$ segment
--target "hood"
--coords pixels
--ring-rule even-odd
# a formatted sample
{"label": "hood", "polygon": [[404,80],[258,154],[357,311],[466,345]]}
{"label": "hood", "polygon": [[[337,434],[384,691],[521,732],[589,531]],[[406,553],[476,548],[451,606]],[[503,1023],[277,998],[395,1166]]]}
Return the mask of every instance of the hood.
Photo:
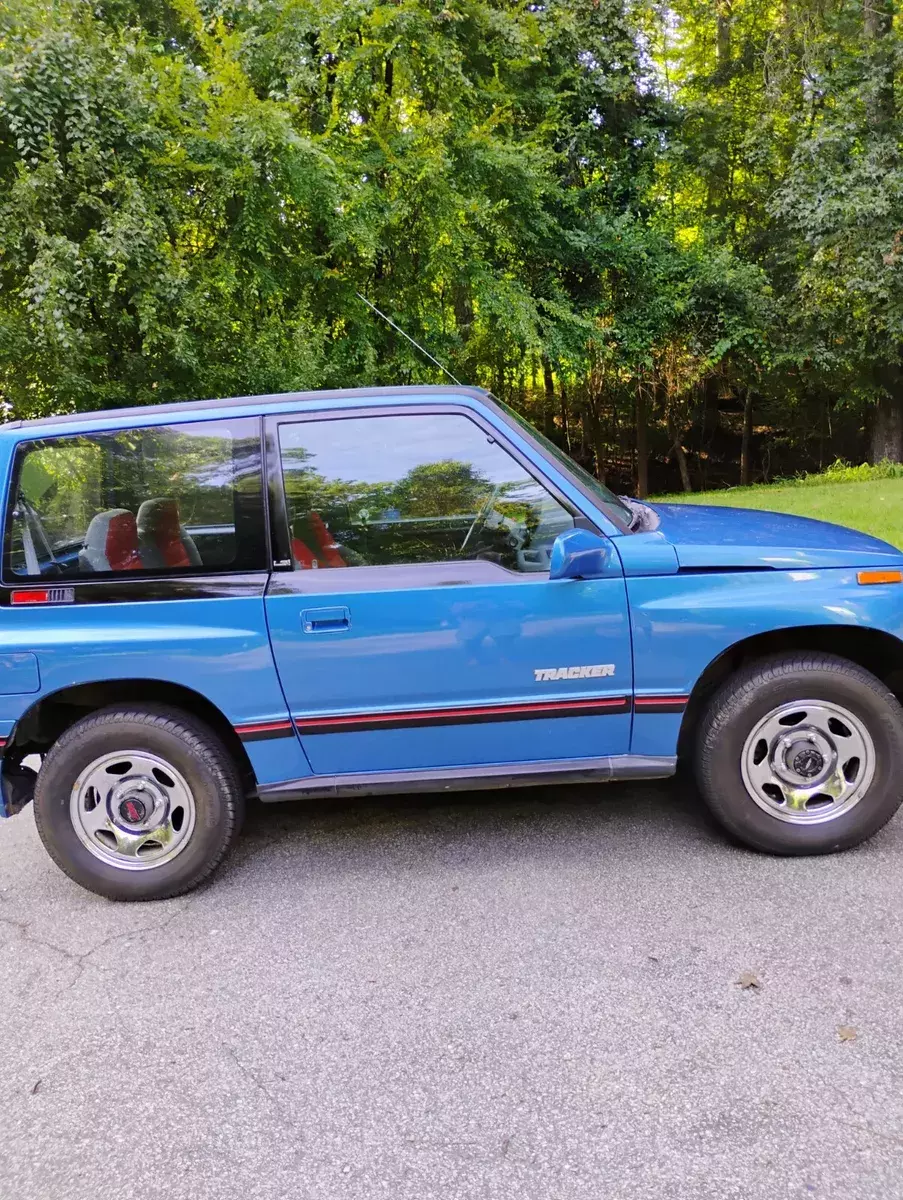
{"label": "hood", "polygon": [[903,567],[903,552],[878,538],[841,526],[808,518],[758,510],[690,504],[650,504],[659,521],[658,531],[674,546],[680,567],[768,567],[780,569],[880,566]]}

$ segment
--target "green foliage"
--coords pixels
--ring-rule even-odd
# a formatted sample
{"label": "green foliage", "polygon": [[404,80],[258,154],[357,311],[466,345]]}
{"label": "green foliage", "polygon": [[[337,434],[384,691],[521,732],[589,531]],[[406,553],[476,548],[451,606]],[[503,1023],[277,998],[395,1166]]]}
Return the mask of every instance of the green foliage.
{"label": "green foliage", "polygon": [[453,459],[415,466],[396,486],[392,493],[390,504],[397,508],[402,517],[433,517],[450,516],[462,513],[476,513],[493,492],[491,483],[468,463]]}
{"label": "green foliage", "polygon": [[848,484],[856,484],[903,478],[903,464],[883,460],[876,464],[862,463],[855,466],[839,458],[823,471],[805,473],[797,476],[779,479],[767,485],[756,485],[751,488],[728,488],[713,492],[700,493],[700,499],[705,502],[711,500],[723,503],[724,497],[737,497],[749,494],[765,496],[791,488],[822,487]]}
{"label": "green foliage", "polygon": [[792,482],[802,486],[821,486],[825,484],[858,483],[895,478],[903,478],[903,464],[883,460],[875,465],[866,463],[852,465],[842,460],[837,460],[821,473],[809,473]]}
{"label": "green foliage", "polygon": [[0,13],[0,401],[16,416],[201,396],[440,379],[435,369],[355,297],[361,291],[466,380],[491,387],[597,474],[627,489],[648,452],[654,474],[671,479],[677,463],[690,486],[733,481],[743,438],[747,475],[784,474],[867,449],[863,431],[877,410],[883,423],[871,455],[903,458],[903,133],[900,117],[901,33],[891,0],[544,0],[141,0],[18,0]]}

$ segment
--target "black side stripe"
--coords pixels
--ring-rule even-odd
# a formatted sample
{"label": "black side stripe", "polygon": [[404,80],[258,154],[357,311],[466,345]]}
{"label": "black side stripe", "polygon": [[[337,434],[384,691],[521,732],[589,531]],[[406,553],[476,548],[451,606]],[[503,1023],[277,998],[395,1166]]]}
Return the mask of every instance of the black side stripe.
{"label": "black side stripe", "polygon": [[634,710],[638,713],[682,713],[686,707],[688,696],[625,697],[597,697],[587,700],[539,701],[516,704],[468,706],[429,710],[410,710],[380,713],[359,713],[318,717],[297,714],[292,721],[286,720],[248,723],[234,727],[242,741],[249,742],[291,736],[296,728],[300,734],[318,734],[448,726],[519,720],[551,719],[571,716],[622,715]]}
{"label": "black side stripe", "polygon": [[689,698],[685,695],[678,695],[674,696],[637,696],[634,700],[634,709],[637,714],[647,714],[682,713],[686,708]]}

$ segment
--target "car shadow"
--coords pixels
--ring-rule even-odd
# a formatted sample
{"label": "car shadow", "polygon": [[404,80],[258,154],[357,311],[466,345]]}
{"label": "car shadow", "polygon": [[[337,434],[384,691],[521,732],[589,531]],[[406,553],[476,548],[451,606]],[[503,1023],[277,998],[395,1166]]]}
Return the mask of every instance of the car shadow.
{"label": "car shadow", "polygon": [[305,800],[276,804],[250,803],[241,837],[231,860],[237,868],[271,850],[281,856],[303,854],[309,867],[312,847],[320,859],[331,852],[354,855],[362,863],[370,853],[390,856],[406,854],[415,846],[420,854],[459,852],[469,857],[512,854],[569,855],[604,842],[609,852],[647,852],[651,842],[698,846],[701,842],[724,848],[729,845],[713,824],[691,784],[679,779],[641,783],[565,785],[454,793],[430,793],[361,799]]}

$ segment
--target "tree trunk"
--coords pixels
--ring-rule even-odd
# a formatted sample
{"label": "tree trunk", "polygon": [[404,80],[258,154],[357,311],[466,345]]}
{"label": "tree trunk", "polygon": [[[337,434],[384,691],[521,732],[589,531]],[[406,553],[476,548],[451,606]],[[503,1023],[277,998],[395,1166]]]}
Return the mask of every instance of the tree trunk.
{"label": "tree trunk", "polygon": [[740,470],[740,486],[748,486],[751,482],[751,447],[753,432],[753,397],[751,389],[746,388],[744,400],[743,427],[741,445]]}
{"label": "tree trunk", "polygon": [[466,345],[471,335],[474,317],[472,298],[469,290],[464,284],[456,283],[453,289],[453,307],[456,326],[462,345]]}
{"label": "tree trunk", "polygon": [[724,71],[731,59],[731,26],[733,15],[733,0],[716,0],[716,60],[719,70]]}
{"label": "tree trunk", "polygon": [[637,497],[644,500],[648,495],[648,436],[646,394],[642,381],[638,381],[636,392],[636,441],[637,463]]}
{"label": "tree trunk", "polygon": [[701,434],[704,445],[707,449],[718,431],[720,422],[720,395],[721,380],[719,375],[712,373],[706,376],[702,384],[702,405]]}
{"label": "tree trunk", "polygon": [[603,483],[605,482],[605,450],[599,418],[597,398],[588,385],[585,413],[587,430],[594,463],[594,472],[597,478]]}
{"label": "tree trunk", "polygon": [[672,409],[668,404],[666,420],[669,434],[672,440],[672,450],[677,460],[683,489],[687,493],[692,492],[692,484],[689,472],[686,454],[681,439],[681,431]]}
{"label": "tree trunk", "polygon": [[[732,69],[733,48],[732,43],[733,0],[715,0],[716,40],[715,90],[718,97],[711,111],[717,123],[726,123],[727,111],[724,107],[724,98],[729,94],[728,90]],[[707,180],[707,207],[710,214],[726,217],[733,169],[730,141],[725,127],[713,148],[712,161]]]}
{"label": "tree trunk", "polygon": [[544,387],[543,430],[546,436],[550,437],[554,434],[555,426],[554,420],[556,403],[555,399],[554,380],[551,363],[548,357],[543,355],[541,360],[543,373]]}
{"label": "tree trunk", "polygon": [[585,463],[590,450],[589,420],[588,413],[588,402],[584,399],[580,405],[579,413],[580,429],[580,442],[582,461]]}
{"label": "tree trunk", "polygon": [[679,439],[673,444],[673,449],[678,462],[682,486],[684,492],[689,493],[693,491],[685,451]]}
{"label": "tree trunk", "polygon": [[[892,124],[895,115],[893,50],[890,35],[892,30],[895,0],[863,0],[863,33],[870,55],[871,76],[866,97],[866,107],[869,124],[878,132],[885,130]],[[901,385],[898,347],[896,363],[892,361],[879,370],[878,376],[888,389],[878,401],[872,413],[870,455],[873,464],[885,459],[896,462],[903,461],[903,389]]]}
{"label": "tree trunk", "polygon": [[892,121],[895,114],[894,81],[894,66],[892,49],[889,36],[892,30],[895,0],[863,0],[863,30],[866,41],[870,46],[876,78],[866,99],[869,122],[873,127],[880,128]]}
{"label": "tree trunk", "polygon": [[565,447],[570,454],[570,433],[568,409],[568,402],[566,388],[562,378],[559,383],[560,405],[560,410],[561,420],[565,442]]}
{"label": "tree trunk", "polygon": [[872,419],[870,449],[870,459],[872,463],[878,463],[886,459],[893,462],[903,462],[903,395],[897,393],[880,397],[875,406]]}

